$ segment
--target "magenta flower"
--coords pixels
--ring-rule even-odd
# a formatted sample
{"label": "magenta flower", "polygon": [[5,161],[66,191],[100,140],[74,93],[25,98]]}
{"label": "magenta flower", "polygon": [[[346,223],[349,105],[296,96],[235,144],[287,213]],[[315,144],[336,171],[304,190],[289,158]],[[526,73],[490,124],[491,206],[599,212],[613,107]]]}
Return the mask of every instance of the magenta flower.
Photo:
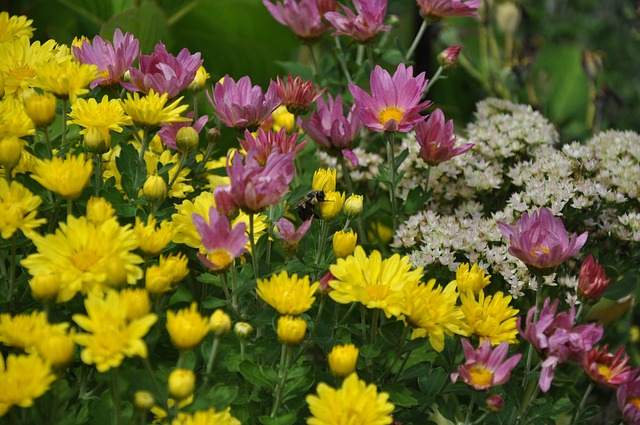
{"label": "magenta flower", "polygon": [[504,237],[510,240],[509,253],[518,258],[526,264],[542,271],[550,271],[577,253],[587,240],[587,231],[576,237],[575,233],[569,236],[561,219],[554,217],[552,212],[547,208],[542,207],[539,211],[535,211],[530,215],[525,212],[513,227],[501,222],[497,223]]}
{"label": "magenta flower", "polygon": [[277,149],[273,149],[264,166],[260,165],[257,159],[258,153],[256,149],[250,149],[245,156],[237,151],[227,166],[227,173],[231,180],[230,196],[234,204],[247,213],[258,213],[268,206],[278,203],[287,192],[295,174],[294,159],[294,152],[282,153]]}
{"label": "magenta flower", "polygon": [[621,385],[627,384],[633,377],[631,368],[628,364],[629,358],[624,352],[624,347],[620,347],[614,354],[608,353],[608,344],[600,348],[593,348],[585,353],[582,359],[582,364],[583,368],[589,377],[594,381],[612,388],[617,388]]}
{"label": "magenta flower", "polygon": [[297,144],[298,133],[288,135],[284,126],[277,132],[271,130],[265,131],[259,128],[255,137],[246,129],[244,139],[238,138],[239,143],[247,152],[254,148],[257,152],[256,159],[260,165],[264,166],[269,156],[274,149],[278,149],[282,153],[286,153],[290,152],[297,153],[306,146],[307,141]]}
{"label": "magenta flower", "polygon": [[329,12],[324,15],[325,19],[330,22],[336,30],[332,35],[346,35],[350,36],[360,43],[365,44],[373,40],[376,35],[383,31],[389,31],[392,27],[383,24],[387,11],[387,0],[353,0],[353,4],[358,14],[354,14],[348,7],[341,5],[345,15],[338,12]]}
{"label": "magenta flower", "polygon": [[593,256],[590,254],[582,263],[578,281],[578,293],[587,299],[593,301],[597,301],[602,295],[608,286],[610,281],[606,276],[604,269],[594,260]]}
{"label": "magenta flower", "polygon": [[594,324],[580,325],[574,327],[575,309],[572,304],[569,312],[556,313],[559,301],[555,300],[550,306],[550,298],[546,298],[537,322],[532,322],[538,307],[532,307],[528,312],[526,318],[526,331],[521,328],[521,318],[518,318],[517,323],[518,330],[522,337],[531,343],[534,347],[545,359],[542,364],[542,369],[539,381],[540,389],[544,392],[548,391],[551,385],[557,365],[565,362],[571,359],[579,362],[586,351],[591,349],[595,343],[599,341],[603,334],[603,328]]}
{"label": "magenta flower", "polygon": [[444,162],[471,149],[475,144],[469,143],[457,148],[455,146],[456,139],[453,130],[453,120],[449,120],[445,125],[445,118],[443,113],[440,109],[436,109],[429,117],[426,121],[419,122],[415,127],[416,139],[420,146],[419,157],[429,164],[434,165]]}
{"label": "magenta flower", "polygon": [[617,392],[617,398],[618,406],[621,412],[624,423],[630,425],[636,425],[640,424],[640,375],[635,371],[636,376],[627,383],[618,387]]}
{"label": "magenta flower", "polygon": [[302,39],[310,41],[320,37],[329,27],[322,21],[322,15],[316,0],[283,0],[283,2],[278,1],[274,4],[269,0],[263,0],[264,5],[275,20],[281,24],[286,26],[295,34]]}
{"label": "magenta flower", "polygon": [[273,223],[279,229],[275,233],[276,237],[282,240],[285,251],[294,252],[296,251],[299,243],[309,230],[312,223],[312,218],[305,221],[296,229],[292,222],[291,222],[285,218],[283,218]]}
{"label": "magenta flower", "polygon": [[303,81],[299,76],[294,79],[289,73],[286,84],[278,75],[277,82],[271,82],[282,100],[282,104],[286,106],[287,111],[295,115],[304,115],[309,111],[311,104],[317,100],[324,92],[325,88],[318,90],[318,86],[311,81]]}
{"label": "magenta flower", "polygon": [[494,386],[501,385],[507,382],[510,378],[510,373],[521,359],[521,354],[516,354],[505,361],[509,348],[509,344],[504,342],[492,349],[490,340],[485,340],[476,351],[466,338],[461,339],[465,356],[465,365],[458,365],[457,372],[451,373],[451,380],[455,383],[459,375],[465,383],[477,390],[486,390]]}
{"label": "magenta flower", "polygon": [[237,211],[237,206],[233,201],[231,197],[231,186],[227,185],[223,186],[217,186],[214,190],[214,198],[216,207],[220,213],[228,217]]}
{"label": "magenta flower", "polygon": [[139,41],[131,34],[127,32],[123,35],[118,27],[114,32],[113,43],[103,39],[98,35],[93,38],[92,42],[83,41],[81,47],[73,47],[74,56],[79,62],[87,64],[95,64],[98,68],[98,78],[91,82],[90,86],[92,89],[98,86],[107,86],[119,83],[127,69],[131,66],[138,56],[139,52]]}
{"label": "magenta flower", "polygon": [[327,103],[321,98],[317,100],[317,112],[312,113],[308,120],[300,120],[300,125],[310,138],[331,154],[335,156],[342,154],[350,160],[355,167],[358,163],[357,158],[349,148],[358,135],[362,127],[362,123],[355,112],[355,105],[350,108],[346,117],[344,114],[344,107],[339,94],[335,99],[329,93]]}
{"label": "magenta flower", "polygon": [[248,252],[245,247],[249,240],[246,234],[246,223],[238,223],[232,228],[227,217],[218,213],[215,207],[211,206],[209,210],[208,223],[204,216],[194,213],[192,217],[193,222],[199,234],[206,253],[198,253],[198,257],[202,263],[213,271],[224,271],[230,266],[234,259],[240,257],[243,253]]}
{"label": "magenta flower", "polygon": [[214,111],[224,125],[230,128],[255,130],[281,103],[274,87],[270,86],[265,95],[259,85],[253,86],[249,77],[245,76],[239,79],[237,83],[234,79],[226,75],[221,82],[216,83],[211,92],[206,92],[207,97]]}
{"label": "magenta flower", "polygon": [[425,73],[420,73],[417,77],[413,77],[413,69],[410,65],[407,69],[402,62],[397,68],[393,76],[377,64],[370,76],[371,96],[359,87],[353,84],[349,84],[349,89],[354,99],[357,113],[365,126],[371,131],[408,132],[419,122],[427,118],[418,114],[432,103],[427,100],[423,102],[420,101],[428,82],[425,78]]}
{"label": "magenta flower", "polygon": [[449,17],[479,17],[476,12],[480,5],[482,0],[470,0],[465,2],[458,0],[417,0],[417,3],[420,9],[420,14],[428,20],[435,21]]}
{"label": "magenta flower", "polygon": [[457,63],[460,52],[462,47],[458,45],[454,45],[447,48],[441,52],[438,56],[438,61],[441,66],[445,69],[454,67]]}
{"label": "magenta flower", "polygon": [[155,45],[154,52],[150,55],[140,55],[139,60],[139,69],[131,67],[130,71],[131,83],[122,83],[123,87],[132,91],[139,91],[147,93],[152,89],[156,92],[162,94],[167,94],[170,99],[178,95],[180,91],[186,89],[192,82],[203,61],[199,52],[192,55],[186,47],[180,51],[177,57],[170,54],[166,49],[165,45],[160,42]]}
{"label": "magenta flower", "polygon": [[[181,127],[193,127],[199,134],[208,121],[209,117],[205,115],[203,115],[194,122],[185,122],[163,123],[160,130],[157,133],[165,145],[171,149],[178,150],[176,143],[176,136]],[[190,112],[186,114],[186,118],[193,118],[195,112]]]}

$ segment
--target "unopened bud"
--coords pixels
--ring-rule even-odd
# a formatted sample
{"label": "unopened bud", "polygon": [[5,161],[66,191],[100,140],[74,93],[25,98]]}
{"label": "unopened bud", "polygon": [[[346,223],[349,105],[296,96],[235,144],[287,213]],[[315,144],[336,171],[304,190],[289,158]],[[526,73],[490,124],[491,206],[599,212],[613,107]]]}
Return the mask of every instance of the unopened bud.
{"label": "unopened bud", "polygon": [[252,333],[254,329],[249,323],[245,322],[237,322],[234,327],[234,332],[238,338],[243,339],[245,339],[249,337]]}
{"label": "unopened bud", "polygon": [[582,58],[582,65],[586,75],[591,81],[595,81],[601,71],[603,66],[602,59],[602,54],[597,52],[593,52],[584,48]]}
{"label": "unopened bud", "polygon": [[210,324],[212,332],[218,337],[226,335],[230,331],[231,327],[231,319],[229,315],[220,309],[216,309],[211,316],[210,320]]}
{"label": "unopened bud", "polygon": [[348,218],[356,218],[362,213],[363,209],[363,196],[361,195],[352,194],[344,203],[343,209]]}
{"label": "unopened bud", "polygon": [[167,193],[167,185],[162,177],[156,174],[148,177],[143,186],[143,193],[148,200],[153,203],[158,203],[162,202],[165,198]]}
{"label": "unopened bud", "polygon": [[193,393],[195,386],[195,375],[193,371],[188,369],[174,369],[170,374],[168,380],[168,388],[170,396],[176,400],[182,400],[187,398]]}
{"label": "unopened bud", "polygon": [[196,92],[201,90],[205,87],[206,82],[210,77],[210,75],[203,66],[200,66],[196,73],[194,79],[189,86],[189,90]]}
{"label": "unopened bud", "polygon": [[61,281],[58,273],[38,273],[28,282],[33,296],[38,299],[47,300],[54,298],[57,296],[61,286]]}
{"label": "unopened bud", "polygon": [[453,45],[442,51],[438,56],[438,61],[440,65],[445,69],[451,68],[456,66],[458,59],[459,54],[461,50],[461,46],[457,45]]}
{"label": "unopened bud", "polygon": [[91,153],[101,155],[109,151],[110,147],[111,138],[110,134],[108,130],[104,131],[97,127],[92,126],[88,127],[86,132],[84,135],[84,145],[86,150]]}
{"label": "unopened bud", "polygon": [[186,126],[179,129],[176,135],[176,145],[181,152],[188,153],[193,151],[198,148],[199,140],[199,136],[197,131],[193,127],[189,126]]}
{"label": "unopened bud", "polygon": [[520,22],[521,16],[521,12],[517,5],[511,2],[505,2],[503,3],[499,3],[496,7],[496,23],[499,30],[504,33],[511,35],[515,34]]}
{"label": "unopened bud", "polygon": [[24,92],[22,96],[26,114],[34,123],[38,127],[46,127],[54,121],[56,116],[56,109],[57,99],[53,94],[48,93],[39,94],[32,89]]}
{"label": "unopened bud", "polygon": [[23,141],[17,137],[13,136],[10,136],[0,140],[0,164],[7,170],[12,170],[19,162],[21,157],[23,145]]}
{"label": "unopened bud", "polygon": [[206,136],[208,143],[212,144],[216,142],[220,139],[221,135],[220,131],[217,127],[213,127],[206,132]]}
{"label": "unopened bud", "polygon": [[134,395],[134,404],[136,408],[143,411],[147,411],[151,409],[155,404],[153,396],[150,392],[146,391],[137,391]]}
{"label": "unopened bud", "polygon": [[493,394],[495,395],[489,395],[486,399],[486,405],[489,410],[493,412],[501,412],[504,408],[504,400],[502,396],[497,394]]}

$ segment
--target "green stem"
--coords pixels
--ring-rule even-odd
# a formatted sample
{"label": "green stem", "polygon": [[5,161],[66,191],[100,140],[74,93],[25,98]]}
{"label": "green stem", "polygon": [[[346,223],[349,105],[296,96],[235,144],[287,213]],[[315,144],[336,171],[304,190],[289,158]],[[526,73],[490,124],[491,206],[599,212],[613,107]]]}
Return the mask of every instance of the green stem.
{"label": "green stem", "polygon": [[178,168],[172,179],[170,181],[168,186],[168,190],[171,190],[172,187],[175,182],[179,176],[183,168],[187,158],[188,154],[184,152],[181,152]]}
{"label": "green stem", "polygon": [[113,402],[113,424],[116,425],[120,424],[121,410],[121,398],[119,380],[118,372],[118,368],[114,368],[112,374],[112,380]]}
{"label": "green stem", "polygon": [[73,215],[73,200],[69,199],[67,199],[67,217]]}
{"label": "green stem", "polygon": [[291,361],[292,357],[292,347],[283,344],[281,358],[279,376],[280,374],[280,380],[276,388],[276,392],[274,404],[270,416],[271,418],[275,418],[278,408],[282,400],[284,389],[288,375]]}
{"label": "green stem", "polygon": [[370,65],[372,71],[375,67],[375,63],[372,49],[371,44],[366,44],[365,46],[365,50],[367,54],[367,55]]}
{"label": "green stem", "polygon": [[592,390],[594,386],[592,381],[590,381],[588,387],[585,392],[583,396],[576,412],[572,420],[571,425],[576,425],[578,424],[580,415]]}
{"label": "green stem", "polygon": [[353,83],[353,80],[348,69],[344,55],[344,51],[343,51],[339,37],[333,37],[335,42],[336,48],[339,51],[337,56],[341,69],[345,76],[349,84]]}
{"label": "green stem", "polygon": [[[267,268],[270,269],[271,263],[271,252],[272,244],[273,222],[273,217],[274,205],[270,205],[268,208],[268,222],[267,243],[266,258]],[[294,119],[294,128],[295,126],[295,117]]]}
{"label": "green stem", "polygon": [[197,176],[198,175],[206,169],[206,164],[213,151],[214,147],[215,144],[211,142],[208,142],[207,147],[205,151],[204,156],[202,160],[198,165],[194,174]]}
{"label": "green stem", "polygon": [[350,316],[352,312],[355,308],[357,304],[355,303],[351,303],[351,305],[347,311],[341,318],[338,322],[337,320],[336,323],[335,327],[341,326]]}
{"label": "green stem", "polygon": [[520,412],[516,419],[515,424],[524,424],[529,411],[538,395],[540,388],[538,384],[535,380],[531,380],[527,386],[524,399],[522,401]]}
{"label": "green stem", "polygon": [[94,193],[96,197],[98,196],[100,191],[102,187],[103,180],[102,173],[102,154],[93,154],[95,184],[94,185]]}
{"label": "green stem", "polygon": [[389,168],[390,178],[390,199],[392,219],[392,225],[393,233],[395,234],[397,227],[397,210],[395,189],[396,183],[396,168],[395,164],[394,141],[395,132],[388,132],[387,147],[387,160]]}
{"label": "green stem", "polygon": [[427,28],[428,24],[425,18],[422,23],[410,47],[405,56],[404,61],[406,62],[410,60],[414,53]]}
{"label": "green stem", "polygon": [[[535,303],[536,309],[534,313],[534,323],[537,323],[539,314],[541,298],[540,294],[542,289],[543,282],[543,278],[539,276],[535,276],[538,282],[538,286],[536,290]],[[533,344],[529,344],[527,354],[527,358],[525,368],[525,373],[523,379],[523,386],[526,381],[531,371],[531,365],[533,357]]]}
{"label": "green stem", "polygon": [[436,72],[433,76],[429,81],[425,89],[425,94],[428,93],[431,88],[435,83],[440,78],[444,68],[440,65]]}
{"label": "green stem", "polygon": [[254,237],[254,213],[249,213],[249,226],[250,236],[249,234],[251,250],[252,265],[254,274],[254,278],[259,278],[258,267],[256,248]]}
{"label": "green stem", "polygon": [[163,408],[168,412],[168,407],[166,403],[165,399],[158,383],[154,375],[150,364],[148,359],[144,357],[143,362],[146,371],[151,381],[155,394],[157,400],[161,401]]}
{"label": "green stem", "polygon": [[411,350],[408,350],[403,358],[402,364],[401,365],[392,382],[395,383],[399,380],[402,373],[404,371],[410,357],[413,350],[414,349],[409,349]]}
{"label": "green stem", "polygon": [[306,43],[307,47],[309,51],[309,55],[311,59],[312,69],[313,76],[316,77],[318,74],[318,66],[314,50],[314,44],[312,43]]}
{"label": "green stem", "polygon": [[15,233],[11,237],[10,248],[11,252],[10,256],[9,273],[7,285],[7,300],[9,304],[11,303],[13,288],[15,283],[16,267],[17,251],[16,242],[16,238]]}
{"label": "green stem", "polygon": [[147,174],[146,163],[144,159],[144,155],[147,149],[148,141],[148,131],[145,129],[143,129],[143,135],[141,140],[141,144],[139,153],[134,186],[136,190],[136,193],[138,193],[143,184]]}
{"label": "green stem", "polygon": [[320,259],[321,261],[325,248],[326,242],[328,235],[328,224],[325,220],[321,220],[321,225],[320,236],[316,253],[315,262],[316,265],[320,264]]}
{"label": "green stem", "polygon": [[400,344],[398,346],[394,357],[391,362],[384,371],[381,376],[380,381],[382,382],[385,377],[389,374],[399,359],[403,348],[406,344],[406,339],[410,330],[409,326],[405,326],[400,340]]}
{"label": "green stem", "polygon": [[53,155],[52,151],[52,147],[49,133],[48,128],[49,127],[45,127],[43,130],[45,136],[45,140],[47,145],[48,150],[47,154],[47,158],[50,159],[51,159]]}
{"label": "green stem", "polygon": [[218,348],[219,348],[220,338],[217,336],[215,336],[214,339],[212,346],[210,355],[208,361],[206,370],[205,385],[210,380],[209,376],[213,368]]}
{"label": "green stem", "polygon": [[375,346],[376,342],[378,329],[380,310],[376,308],[373,311],[371,329],[371,345]]}
{"label": "green stem", "polygon": [[185,364],[185,359],[184,350],[180,350],[179,353],[179,357],[176,366],[177,369],[183,368],[184,362]]}
{"label": "green stem", "polygon": [[470,424],[471,417],[477,395],[477,391],[473,391],[471,397],[467,413],[464,424],[466,425]]}

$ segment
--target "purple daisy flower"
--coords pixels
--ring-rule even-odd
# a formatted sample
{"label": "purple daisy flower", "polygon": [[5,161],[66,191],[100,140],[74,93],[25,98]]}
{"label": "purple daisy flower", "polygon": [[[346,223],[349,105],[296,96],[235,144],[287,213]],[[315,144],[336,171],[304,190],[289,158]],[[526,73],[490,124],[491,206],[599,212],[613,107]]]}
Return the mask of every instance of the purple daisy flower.
{"label": "purple daisy flower", "polygon": [[420,146],[419,157],[429,164],[435,165],[447,161],[456,156],[466,152],[471,149],[475,144],[469,143],[457,148],[455,146],[455,140],[453,120],[448,120],[445,125],[445,118],[443,113],[440,109],[436,109],[429,117],[426,121],[419,122],[415,127],[416,139]]}
{"label": "purple daisy flower", "polygon": [[353,13],[348,7],[341,5],[345,14],[344,15],[338,12],[329,12],[324,15],[325,19],[330,22],[336,30],[332,35],[346,35],[350,36],[358,42],[364,44],[370,42],[379,33],[383,31],[389,31],[392,27],[383,24],[387,11],[387,0],[353,0],[353,4],[358,14]]}
{"label": "purple daisy flower", "polygon": [[299,37],[306,40],[312,40],[321,36],[329,27],[323,22],[321,11],[316,0],[286,0],[274,3],[268,0],[263,0],[264,5],[275,20],[281,24],[286,26],[295,34]]}
{"label": "purple daisy flower", "polygon": [[465,356],[465,363],[458,366],[457,371],[451,374],[451,379],[454,384],[459,376],[467,384],[477,390],[486,390],[494,386],[501,385],[507,382],[510,378],[510,373],[520,361],[522,354],[517,354],[506,360],[509,348],[509,344],[504,342],[492,349],[490,340],[485,340],[476,351],[467,339],[461,339]]}
{"label": "purple daisy flower", "polygon": [[286,131],[286,127],[283,127],[277,132],[270,130],[266,132],[259,128],[255,137],[252,133],[245,129],[244,139],[238,138],[240,145],[247,151],[254,149],[258,150],[256,158],[260,165],[265,165],[269,156],[274,149],[278,149],[282,153],[292,152],[297,153],[306,146],[307,140],[297,145],[298,134],[294,133],[289,136]]}
{"label": "purple daisy flower", "polygon": [[459,0],[417,0],[417,3],[420,9],[420,14],[427,19],[434,21],[449,17],[479,17],[477,13],[476,13],[481,4],[481,0],[472,0],[464,2]]}
{"label": "purple daisy flower", "polygon": [[233,260],[239,257],[244,253],[247,252],[246,245],[249,239],[246,233],[246,223],[239,223],[232,227],[227,217],[218,213],[213,205],[209,210],[208,223],[204,216],[194,213],[192,217],[193,222],[199,234],[206,253],[199,253],[198,256],[202,263],[213,271],[224,271],[232,264]]}

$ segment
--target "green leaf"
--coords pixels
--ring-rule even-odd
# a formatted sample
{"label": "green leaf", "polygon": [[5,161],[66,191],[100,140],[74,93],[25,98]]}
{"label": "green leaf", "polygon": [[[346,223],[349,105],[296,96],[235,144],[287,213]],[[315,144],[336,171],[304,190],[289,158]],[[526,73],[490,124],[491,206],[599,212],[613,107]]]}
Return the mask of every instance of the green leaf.
{"label": "green leaf", "polygon": [[360,354],[365,358],[374,358],[378,357],[381,353],[381,348],[379,345],[365,344],[360,350]]}
{"label": "green leaf", "polygon": [[239,370],[243,377],[253,384],[263,388],[274,389],[278,381],[277,373],[271,368],[260,366],[250,361],[244,361],[239,366]]}
{"label": "green leaf", "polygon": [[408,157],[409,151],[408,149],[404,149],[396,158],[395,156],[395,163],[396,171],[406,159]]}
{"label": "green leaf", "polygon": [[439,393],[448,378],[447,372],[442,368],[437,368],[432,370],[428,375],[422,376],[418,378],[418,384],[421,392],[430,398],[435,398]]}
{"label": "green leaf", "polygon": [[415,406],[419,404],[417,399],[413,395],[411,390],[407,387],[403,385],[399,384],[389,384],[382,387],[383,391],[390,393],[390,401],[394,403],[397,406],[408,407]]}
{"label": "green leaf", "polygon": [[238,386],[232,385],[218,384],[207,390],[203,398],[209,405],[213,404],[213,406],[217,411],[221,411],[225,409],[236,400],[239,392]]}
{"label": "green leaf", "polygon": [[111,17],[101,28],[100,35],[104,38],[111,40],[116,28],[119,28],[123,33],[128,32],[132,34],[139,40],[141,53],[150,54],[153,50],[155,45],[161,40],[165,40],[169,37],[166,22],[167,19],[165,13],[156,5],[152,2],[147,2],[142,7],[127,10]]}
{"label": "green leaf", "polygon": [[268,416],[260,416],[259,421],[264,425],[291,425],[295,423],[297,418],[297,412],[290,412],[276,418],[272,418]]}

